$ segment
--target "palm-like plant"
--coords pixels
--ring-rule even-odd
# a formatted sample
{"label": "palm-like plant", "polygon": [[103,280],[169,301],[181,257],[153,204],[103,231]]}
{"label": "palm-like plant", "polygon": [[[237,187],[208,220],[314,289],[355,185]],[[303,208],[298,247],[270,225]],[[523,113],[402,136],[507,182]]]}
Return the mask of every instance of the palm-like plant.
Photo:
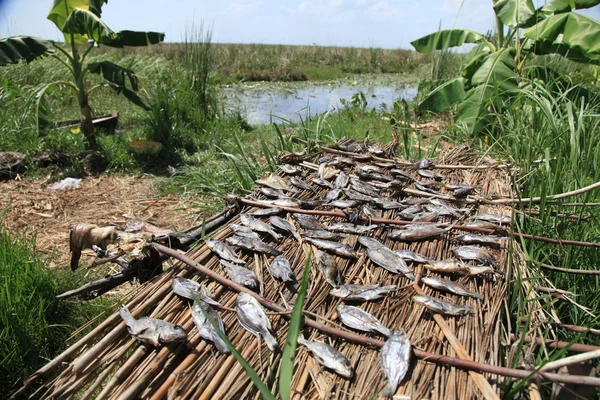
{"label": "palm-like plant", "polygon": [[[88,99],[91,92],[101,87],[112,87],[117,93],[121,93],[138,106],[148,109],[137,93],[139,87],[137,75],[131,70],[107,61],[86,63],[86,58],[94,47],[101,45],[119,48],[126,46],[146,46],[163,42],[165,33],[131,31],[127,30],[114,32],[100,19],[102,7],[108,0],[54,0],[48,17],[64,35],[65,46],[50,40],[29,36],[16,36],[0,39],[0,66],[18,63],[22,61],[30,62],[41,57],[50,56],[58,60],[71,73],[72,81],[57,81],[41,85],[36,91],[36,108],[38,115],[38,121],[43,121],[45,108],[43,102],[43,96],[48,89],[54,86],[70,87],[77,97],[81,118],[80,128],[85,138],[86,146],[94,150],[98,148],[92,120],[92,111]],[[88,72],[102,75],[105,80],[102,84],[87,88],[85,79]]]}

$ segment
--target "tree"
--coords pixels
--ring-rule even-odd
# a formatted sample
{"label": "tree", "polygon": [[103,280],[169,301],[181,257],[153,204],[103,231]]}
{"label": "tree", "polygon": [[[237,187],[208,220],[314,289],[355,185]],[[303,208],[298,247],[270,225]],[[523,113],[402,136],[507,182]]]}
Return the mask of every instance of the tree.
{"label": "tree", "polygon": [[[493,0],[493,5],[496,16],[497,34],[495,41],[486,39],[485,35],[473,31],[462,29],[442,30],[411,42],[416,50],[423,53],[446,49],[468,43],[477,45],[466,55],[466,62],[460,76],[443,83],[431,91],[418,107],[422,111],[441,112],[452,106],[457,106],[457,121],[465,124],[469,132],[473,132],[487,112],[489,106],[510,99],[510,95],[519,85],[519,79],[525,72],[526,61],[533,54],[539,55],[556,54],[573,61],[591,64],[600,64],[600,23],[594,19],[572,12],[575,9],[589,8],[600,4],[600,0],[550,0],[536,10],[532,0]],[[506,26],[508,29],[504,36]]]}
{"label": "tree", "polygon": [[[41,57],[48,56],[55,58],[70,71],[73,81],[57,81],[41,85],[36,92],[36,108],[38,116],[38,130],[45,117],[43,97],[48,88],[58,86],[71,88],[77,97],[81,118],[80,128],[85,138],[87,148],[97,150],[98,146],[92,122],[92,111],[88,99],[90,93],[101,87],[109,87],[122,94],[135,104],[145,109],[149,109],[138,95],[138,78],[133,71],[107,61],[86,63],[86,58],[92,49],[101,45],[119,48],[127,46],[147,46],[163,42],[165,33],[132,31],[128,30],[114,32],[101,19],[102,7],[108,0],[54,0],[47,18],[52,21],[64,35],[65,41],[64,45],[52,41],[30,36],[16,36],[0,39],[0,66],[18,63],[24,61],[28,63]],[[102,75],[105,80],[102,84],[89,88],[84,84],[87,72]]]}

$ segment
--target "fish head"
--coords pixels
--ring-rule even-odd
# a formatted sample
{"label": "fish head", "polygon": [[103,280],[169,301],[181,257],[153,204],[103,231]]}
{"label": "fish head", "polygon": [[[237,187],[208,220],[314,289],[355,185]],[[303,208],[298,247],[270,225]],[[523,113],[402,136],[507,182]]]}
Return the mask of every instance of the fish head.
{"label": "fish head", "polygon": [[159,335],[161,342],[167,343],[171,343],[184,341],[187,339],[187,335],[183,327],[176,325],[164,325],[166,326],[161,326],[158,330]]}

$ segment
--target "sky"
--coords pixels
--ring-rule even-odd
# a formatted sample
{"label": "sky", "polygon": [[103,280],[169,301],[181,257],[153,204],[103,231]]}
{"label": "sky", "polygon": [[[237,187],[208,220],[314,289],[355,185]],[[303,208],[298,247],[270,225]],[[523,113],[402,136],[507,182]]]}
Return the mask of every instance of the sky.
{"label": "sky", "polygon": [[[213,42],[230,43],[250,43],[347,46],[359,47],[410,48],[411,41],[437,30],[441,23],[442,29],[465,28],[485,33],[495,27],[491,0],[303,0],[299,1],[285,0],[222,0],[218,1],[196,0],[110,0],[103,8],[102,18],[112,30],[152,30],[166,33],[166,41],[177,42],[182,40],[187,26],[200,23],[212,28]],[[62,36],[53,24],[46,19],[52,0],[0,0],[0,37],[16,35],[31,35],[61,41]],[[600,8],[596,7],[583,13],[600,20]]]}

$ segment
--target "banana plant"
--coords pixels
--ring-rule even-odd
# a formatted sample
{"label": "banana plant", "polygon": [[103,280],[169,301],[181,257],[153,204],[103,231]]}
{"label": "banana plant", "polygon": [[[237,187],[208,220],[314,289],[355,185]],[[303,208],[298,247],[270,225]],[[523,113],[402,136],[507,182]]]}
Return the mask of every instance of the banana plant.
{"label": "banana plant", "polygon": [[[89,94],[101,87],[109,87],[122,94],[132,102],[145,109],[149,109],[136,92],[139,88],[138,78],[133,71],[108,61],[86,62],[87,57],[93,48],[102,45],[119,48],[126,46],[147,46],[163,42],[165,33],[123,30],[116,32],[110,29],[101,19],[102,7],[108,0],[53,0],[52,6],[47,18],[54,23],[64,35],[65,45],[53,41],[31,36],[16,36],[0,39],[0,66],[22,62],[29,62],[46,56],[53,57],[69,71],[73,80],[51,82],[40,86],[35,92],[36,110],[38,117],[38,132],[47,120],[46,115],[47,109],[43,99],[48,90],[65,87],[72,89],[77,98],[81,117],[80,129],[84,136],[87,149],[97,150],[98,146],[92,122],[92,110],[89,103]],[[89,87],[84,83],[87,73],[100,74],[105,81],[101,84]]]}
{"label": "banana plant", "polygon": [[510,104],[511,93],[520,86],[521,77],[525,75],[527,61],[531,55],[556,54],[573,61],[590,64],[600,64],[600,23],[592,18],[572,12],[572,10],[589,8],[600,4],[600,0],[550,0],[536,10],[532,0],[493,0],[493,6],[496,17],[497,40],[488,40],[485,35],[470,30],[460,29],[441,30],[411,42],[414,48],[419,52],[425,53],[470,44],[475,45],[465,58],[465,63],[460,76],[443,83],[432,90],[418,105],[419,111],[442,112],[456,105],[456,121],[464,124],[470,134],[479,129],[485,122],[490,107],[500,107]]}

